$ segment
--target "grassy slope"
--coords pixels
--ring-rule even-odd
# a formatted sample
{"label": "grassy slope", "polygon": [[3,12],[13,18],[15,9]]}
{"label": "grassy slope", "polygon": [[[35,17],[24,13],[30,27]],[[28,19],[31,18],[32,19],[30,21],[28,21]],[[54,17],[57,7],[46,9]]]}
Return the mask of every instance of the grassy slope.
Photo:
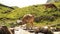
{"label": "grassy slope", "polygon": [[[40,21],[39,22],[36,22],[34,23],[35,24],[35,26],[45,26],[45,25],[57,24],[57,23],[60,23],[60,11],[59,10],[57,10],[56,11],[53,9],[48,8],[48,9],[45,9],[44,5],[33,5],[34,6],[24,7],[24,8],[18,8],[8,13],[3,14],[2,12],[5,12],[6,10],[9,10],[10,8],[8,9],[8,8],[2,6],[2,7],[0,6],[0,8],[2,8],[3,10],[0,9],[0,14],[1,15],[0,18],[8,18],[12,20],[8,20],[6,19],[2,21],[0,20],[0,22],[2,22],[2,23],[5,22],[6,24],[4,25],[11,26],[11,24],[8,24],[9,22],[12,22],[13,23],[13,22],[16,22],[14,20],[16,20],[20,18],[21,19],[23,17],[23,15],[28,14],[28,13],[33,13],[35,15],[35,17],[40,17],[40,16],[44,16],[45,18],[44,18]],[[53,16],[53,14],[59,15],[58,16],[56,16],[56,18],[54,19],[54,21],[50,21],[50,19],[45,19],[46,17],[45,16]],[[60,9],[60,2],[57,3],[54,3]],[[3,16],[3,15],[5,15]],[[45,19],[45,20],[44,19]]]}
{"label": "grassy slope", "polygon": [[[60,27],[60,25],[56,25],[59,24],[60,24],[60,17],[56,17],[58,18],[56,19],[52,22],[46,21],[44,21],[40,23],[35,23],[36,26],[44,26],[49,25],[56,24],[55,27]],[[56,2],[58,3],[54,3],[60,10],[60,2]],[[57,11],[53,12],[53,11],[49,14],[52,15],[50,14],[54,13],[58,15],[60,15],[59,12],[60,14],[60,11],[55,12]]]}
{"label": "grassy slope", "polygon": [[[2,4],[0,4],[0,25],[4,25],[5,23],[5,21],[8,22],[6,21],[10,21],[9,20],[5,20],[6,16],[6,15],[11,12],[8,11],[12,11],[14,8],[7,6],[6,6]],[[6,23],[6,24],[7,24],[8,23]]]}

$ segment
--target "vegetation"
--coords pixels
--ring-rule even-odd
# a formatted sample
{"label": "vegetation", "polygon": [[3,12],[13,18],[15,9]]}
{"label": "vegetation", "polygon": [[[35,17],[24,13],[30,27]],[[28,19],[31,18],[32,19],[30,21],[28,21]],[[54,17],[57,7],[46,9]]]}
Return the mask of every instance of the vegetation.
{"label": "vegetation", "polygon": [[[17,25],[16,22],[16,20],[21,19],[22,19],[23,15],[28,14],[30,13],[35,15],[35,21],[34,22],[35,26],[43,26],[48,25],[57,24],[57,23],[60,24],[60,2],[56,2],[58,3],[54,3],[58,8],[58,10],[52,9],[50,8],[46,9],[44,5],[35,5],[27,7],[22,8],[14,7],[13,8],[15,9],[13,9],[9,7],[4,6],[6,5],[2,6],[0,4],[0,25],[5,25],[11,27],[9,26],[13,26]],[[57,26],[58,25],[56,25],[56,26]]]}

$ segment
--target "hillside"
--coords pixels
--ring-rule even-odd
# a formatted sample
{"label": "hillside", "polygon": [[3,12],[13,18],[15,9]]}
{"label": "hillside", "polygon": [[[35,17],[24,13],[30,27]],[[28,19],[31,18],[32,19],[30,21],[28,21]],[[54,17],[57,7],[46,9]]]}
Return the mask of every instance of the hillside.
{"label": "hillside", "polygon": [[47,4],[48,3],[60,2],[60,0],[47,0]]}
{"label": "hillside", "polygon": [[[14,23],[16,23],[16,20],[21,19],[22,19],[23,15],[28,14],[30,13],[35,15],[35,21],[34,22],[35,26],[42,26],[49,25],[56,24],[60,24],[60,2],[55,3],[54,4],[58,9],[58,10],[51,8],[46,9],[45,6],[46,5],[35,5],[22,8],[15,7],[18,9],[14,9],[14,10],[9,7],[1,6],[0,9],[0,16],[1,20],[0,18],[0,25],[1,23],[7,26],[13,26],[18,25]],[[6,12],[8,10],[11,10],[11,12],[7,13],[3,13]],[[10,9],[8,9],[8,8],[9,8]],[[3,18],[3,19],[2,20],[2,18]],[[58,25],[56,25],[56,26],[57,26]]]}
{"label": "hillside", "polygon": [[14,10],[14,8],[6,6],[2,4],[0,4],[0,18],[1,18],[5,17],[5,13],[9,13],[10,11]]}
{"label": "hillside", "polygon": [[[4,25],[6,20],[4,19],[6,19],[6,15],[12,11],[13,10],[15,9],[12,7],[7,6],[2,4],[0,4],[0,25],[4,24],[2,25]],[[5,20],[5,21],[4,22],[4,20]]]}

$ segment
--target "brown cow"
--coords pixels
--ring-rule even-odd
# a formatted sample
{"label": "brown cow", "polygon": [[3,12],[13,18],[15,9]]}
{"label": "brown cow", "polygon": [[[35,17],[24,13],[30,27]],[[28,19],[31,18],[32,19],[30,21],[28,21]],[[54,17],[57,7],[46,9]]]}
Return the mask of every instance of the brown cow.
{"label": "brown cow", "polygon": [[34,16],[31,14],[27,14],[23,16],[22,20],[22,24],[29,24],[27,25],[26,25],[27,29],[29,26],[28,25],[30,25],[30,27],[33,27]]}
{"label": "brown cow", "polygon": [[0,34],[12,34],[12,32],[5,26],[0,26]]}
{"label": "brown cow", "polygon": [[43,5],[47,8],[45,9],[49,8],[53,8],[57,10],[57,7],[53,4],[49,3],[51,4],[45,4]]}
{"label": "brown cow", "polygon": [[[31,14],[27,14],[25,15],[24,15],[20,23],[20,25],[29,24],[32,28],[33,26],[34,16]],[[30,26],[26,25],[27,29],[29,27]],[[28,26],[28,27],[27,27],[27,26]]]}

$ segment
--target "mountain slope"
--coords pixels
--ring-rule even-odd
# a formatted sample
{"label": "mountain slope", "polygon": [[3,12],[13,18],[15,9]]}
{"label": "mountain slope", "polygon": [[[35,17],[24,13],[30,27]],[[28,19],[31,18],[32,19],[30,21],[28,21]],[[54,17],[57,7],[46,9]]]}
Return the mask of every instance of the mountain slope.
{"label": "mountain slope", "polygon": [[[16,22],[16,20],[21,19],[22,19],[22,18],[25,14],[29,14],[30,13],[34,15],[35,17],[35,21],[33,21],[37,23],[33,23],[38,26],[42,26],[54,24],[60,23],[60,2],[56,3],[53,4],[57,7],[58,7],[59,10],[56,10],[52,8],[48,8],[46,9],[45,5],[35,5],[22,8],[13,7],[16,8],[18,8],[10,12],[6,13],[3,13],[7,11],[7,10],[11,10],[11,8],[9,8],[9,9],[3,6],[0,6],[0,18],[4,18],[2,19],[0,19],[0,23],[4,23],[4,25],[10,26],[12,25],[11,24],[8,23],[13,23],[12,26],[13,24],[15,27],[14,23],[17,23]],[[6,18],[7,18],[7,19],[6,20]]]}
{"label": "mountain slope", "polygon": [[60,0],[47,0],[47,3],[50,3],[59,2]]}
{"label": "mountain slope", "polygon": [[0,5],[0,18],[2,18],[6,15],[4,14],[11,12],[13,9],[14,11],[14,8],[1,4]]}
{"label": "mountain slope", "polygon": [[[34,14],[36,19],[35,22],[36,22],[35,25],[42,26],[48,25],[60,23],[60,2],[58,3],[54,3],[55,6],[58,7],[59,10],[56,10],[52,8],[45,9],[45,5],[35,5],[27,7],[17,9],[13,11],[9,14],[8,13],[7,18],[20,19],[26,14],[30,14],[28,13]],[[14,15],[13,16],[13,14],[14,14]],[[44,25],[42,25],[42,24],[43,24]]]}

